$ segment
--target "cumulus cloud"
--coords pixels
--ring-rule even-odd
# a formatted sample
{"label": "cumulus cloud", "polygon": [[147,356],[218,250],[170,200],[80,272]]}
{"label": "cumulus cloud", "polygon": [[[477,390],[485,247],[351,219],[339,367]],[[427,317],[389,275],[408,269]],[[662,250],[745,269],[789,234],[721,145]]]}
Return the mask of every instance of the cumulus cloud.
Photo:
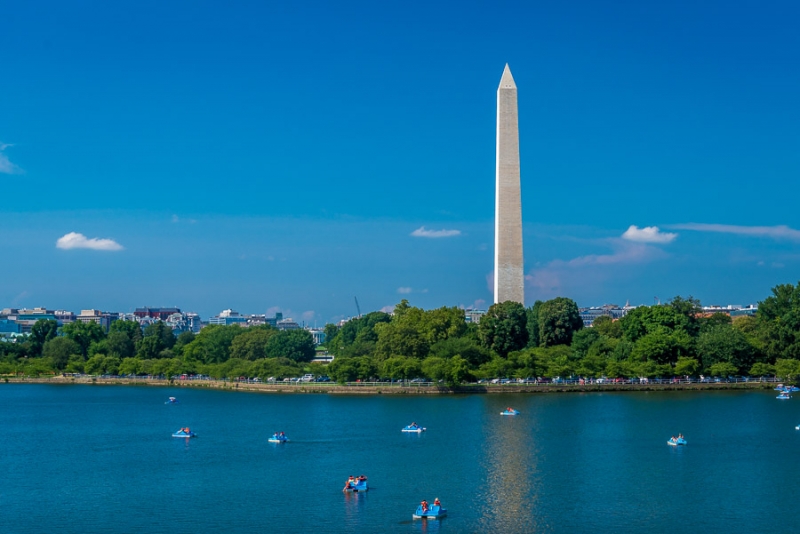
{"label": "cumulus cloud", "polygon": [[86,249],[108,251],[116,251],[123,250],[123,246],[111,239],[89,238],[82,234],[74,232],[70,232],[58,239],[56,243],[57,248],[66,250],[73,249]]}
{"label": "cumulus cloud", "polygon": [[0,143],[0,173],[11,174],[18,174],[22,173],[22,169],[16,165],[12,163],[4,153],[5,149],[14,145],[10,144]]}
{"label": "cumulus cloud", "polygon": [[388,305],[383,307],[379,310],[382,312],[390,314],[394,312],[395,305]]}
{"label": "cumulus cloud", "polygon": [[778,240],[800,241],[800,230],[793,229],[785,225],[771,226],[747,226],[716,224],[692,223],[669,225],[670,228],[695,231],[721,233],[725,233],[748,236],[762,237],[766,237]]}
{"label": "cumulus cloud", "polygon": [[661,232],[659,228],[656,226],[640,228],[632,224],[622,235],[622,238],[631,241],[643,243],[653,243],[664,244],[672,242],[679,234],[671,233]]}
{"label": "cumulus cloud", "polygon": [[397,293],[400,294],[409,294],[412,292],[412,288],[410,287],[398,287],[397,289]]}
{"label": "cumulus cloud", "polygon": [[410,235],[415,237],[436,238],[441,238],[457,236],[461,234],[461,231],[453,229],[451,230],[444,229],[440,230],[429,230],[423,226],[413,231]]}

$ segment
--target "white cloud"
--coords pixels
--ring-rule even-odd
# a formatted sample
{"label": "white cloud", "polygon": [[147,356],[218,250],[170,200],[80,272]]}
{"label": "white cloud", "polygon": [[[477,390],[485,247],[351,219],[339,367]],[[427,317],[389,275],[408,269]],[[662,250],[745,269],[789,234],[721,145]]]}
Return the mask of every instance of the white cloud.
{"label": "white cloud", "polygon": [[398,287],[397,289],[397,293],[400,294],[409,294],[412,292],[412,288],[410,287]]}
{"label": "white cloud", "polygon": [[643,243],[655,243],[664,244],[672,242],[679,234],[661,232],[657,226],[639,228],[632,224],[622,235],[622,238],[631,241]]}
{"label": "white cloud", "polygon": [[111,239],[88,238],[82,234],[74,232],[70,232],[58,239],[56,243],[57,248],[66,250],[73,249],[87,249],[109,251],[116,251],[123,250],[123,246]]}
{"label": "white cloud", "polygon": [[441,229],[443,230],[429,230],[423,226],[413,231],[410,235],[415,237],[438,238],[451,237],[460,235],[462,231],[453,229],[454,230]]}
{"label": "white cloud", "polygon": [[393,305],[388,305],[383,307],[379,310],[382,312],[390,314],[394,312],[395,306]]}
{"label": "white cloud", "polygon": [[609,240],[614,250],[611,254],[593,254],[577,257],[567,261],[558,259],[552,261],[543,266],[532,269],[525,277],[526,293],[540,299],[563,295],[581,288],[595,286],[618,275],[620,267],[645,264],[669,256],[662,249],[648,244],[630,243],[619,239]]}
{"label": "white cloud", "polygon": [[11,162],[8,158],[4,153],[5,149],[14,145],[10,144],[0,143],[0,173],[11,174],[19,174],[23,172],[21,168]]}
{"label": "white cloud", "polygon": [[307,323],[311,323],[314,319],[316,315],[315,311],[311,310],[307,311],[306,311],[301,314],[301,319]]}
{"label": "white cloud", "polygon": [[706,232],[725,233],[740,235],[760,237],[766,237],[779,240],[783,240],[800,241],[800,231],[789,227],[785,225],[771,226],[746,226],[715,224],[693,223],[669,225],[670,228],[686,230]]}

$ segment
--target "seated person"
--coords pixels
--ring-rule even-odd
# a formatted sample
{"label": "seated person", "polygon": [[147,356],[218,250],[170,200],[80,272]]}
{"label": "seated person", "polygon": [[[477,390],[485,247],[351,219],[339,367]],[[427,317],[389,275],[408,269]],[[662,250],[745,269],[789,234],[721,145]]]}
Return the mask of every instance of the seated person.
{"label": "seated person", "polygon": [[428,511],[428,503],[426,500],[422,500],[421,503],[422,511],[423,513]]}
{"label": "seated person", "polygon": [[438,506],[441,507],[441,503],[437,496],[434,501],[433,504],[434,506]]}

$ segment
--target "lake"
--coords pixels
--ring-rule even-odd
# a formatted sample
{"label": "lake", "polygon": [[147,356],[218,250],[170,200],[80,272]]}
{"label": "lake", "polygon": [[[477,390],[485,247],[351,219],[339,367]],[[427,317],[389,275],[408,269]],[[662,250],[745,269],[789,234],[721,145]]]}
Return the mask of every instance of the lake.
{"label": "lake", "polygon": [[[339,396],[320,394],[264,394],[172,388],[103,386],[0,385],[0,524],[6,533],[116,533],[319,532],[498,532],[509,533],[586,531],[599,532],[764,532],[785,529],[795,519],[800,477],[800,430],[800,399],[776,401],[776,392],[665,392],[443,396]],[[439,496],[450,515],[439,522],[410,519],[421,498],[431,501]],[[370,492],[344,495],[341,490],[348,475],[368,475]],[[170,433],[187,425],[200,436],[191,440],[172,438]],[[681,431],[689,445],[677,448],[666,445],[667,438]],[[266,439],[275,431],[285,431],[291,442],[271,445]],[[419,435],[399,432],[414,420],[429,430]],[[508,405],[522,411],[517,417],[498,415]],[[179,405],[164,405],[170,395],[178,397]]]}

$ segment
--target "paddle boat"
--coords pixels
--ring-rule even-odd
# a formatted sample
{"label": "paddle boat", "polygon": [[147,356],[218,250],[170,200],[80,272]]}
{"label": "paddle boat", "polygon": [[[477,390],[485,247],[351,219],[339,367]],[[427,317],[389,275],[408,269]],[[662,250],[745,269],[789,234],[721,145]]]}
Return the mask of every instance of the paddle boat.
{"label": "paddle boat", "polygon": [[412,515],[413,519],[437,519],[445,517],[447,514],[447,510],[443,508],[438,498],[434,500],[434,505],[428,505],[427,501],[423,500]]}
{"label": "paddle boat", "polygon": [[165,404],[175,404],[179,403],[179,402],[176,397],[169,397]]}
{"label": "paddle boat", "polygon": [[517,410],[510,407],[509,407],[504,410],[505,411],[500,412],[501,415],[507,415],[509,416],[514,415],[518,415],[520,412]]}
{"label": "paddle boat", "polygon": [[269,441],[267,442],[274,443],[283,443],[288,441],[288,439],[283,432],[277,433],[277,432],[267,440]]}
{"label": "paddle boat", "polygon": [[193,432],[187,426],[186,428],[182,428],[172,434],[172,437],[181,438],[193,438],[197,437],[197,434]]}
{"label": "paddle boat", "polygon": [[667,443],[671,446],[676,446],[687,445],[687,441],[683,437],[679,435],[680,436],[676,438],[674,437],[670,438]]}
{"label": "paddle boat", "polygon": [[786,386],[782,384],[780,384],[775,388],[774,389],[775,391],[786,392],[796,392],[800,391],[800,389],[796,386]]}
{"label": "paddle boat", "polygon": [[412,424],[405,426],[402,430],[402,432],[406,432],[419,433],[426,431],[426,428],[422,427],[418,425],[414,422],[412,422]]}
{"label": "paddle boat", "polygon": [[790,392],[788,391],[783,391],[775,398],[784,400],[785,399],[790,399],[791,397]]}
{"label": "paddle boat", "polygon": [[364,492],[368,491],[369,487],[368,486],[367,477],[362,475],[358,477],[350,477],[346,482],[343,491],[355,493]]}

